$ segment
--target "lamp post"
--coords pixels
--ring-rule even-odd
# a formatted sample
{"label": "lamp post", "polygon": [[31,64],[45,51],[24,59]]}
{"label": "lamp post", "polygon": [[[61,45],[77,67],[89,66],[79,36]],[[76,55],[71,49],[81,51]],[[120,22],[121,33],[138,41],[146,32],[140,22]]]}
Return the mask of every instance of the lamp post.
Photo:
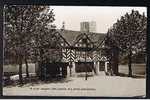
{"label": "lamp post", "polygon": [[86,55],[88,45],[87,40],[87,38],[84,38],[83,40],[83,44],[85,44],[84,47],[85,47],[84,52],[85,50],[85,60],[86,70],[85,75],[85,79],[86,81],[88,76],[87,73],[87,68],[88,70],[86,60],[87,53]]}
{"label": "lamp post", "polygon": [[[85,80],[87,80],[87,63],[86,63],[86,50],[85,50],[85,64],[86,64],[86,75],[85,75]],[[86,46],[87,47],[87,45]],[[86,49],[87,49],[87,48]]]}

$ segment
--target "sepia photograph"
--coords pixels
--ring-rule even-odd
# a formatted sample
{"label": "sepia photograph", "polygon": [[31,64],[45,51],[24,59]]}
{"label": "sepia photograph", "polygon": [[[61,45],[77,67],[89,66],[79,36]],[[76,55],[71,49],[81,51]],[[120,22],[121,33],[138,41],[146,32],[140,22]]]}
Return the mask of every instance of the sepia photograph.
{"label": "sepia photograph", "polygon": [[147,7],[109,6],[65,6],[43,5],[5,5],[3,13],[3,51],[3,71],[2,82],[3,96],[53,96],[98,97],[133,97],[146,98],[146,70],[147,56],[146,52],[147,28]]}

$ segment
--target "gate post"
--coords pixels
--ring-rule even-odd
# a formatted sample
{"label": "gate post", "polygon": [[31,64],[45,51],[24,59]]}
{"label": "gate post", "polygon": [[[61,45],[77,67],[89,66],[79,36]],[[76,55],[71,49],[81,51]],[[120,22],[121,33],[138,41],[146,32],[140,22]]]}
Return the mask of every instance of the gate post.
{"label": "gate post", "polygon": [[106,61],[105,64],[105,73],[109,72],[108,71],[108,63],[110,63]]}
{"label": "gate post", "polygon": [[99,73],[99,69],[100,65],[99,67],[99,61],[96,62],[96,66],[97,76]]}
{"label": "gate post", "polygon": [[97,76],[98,73],[97,66],[97,62],[94,62],[94,70],[96,71],[94,71]]}
{"label": "gate post", "polygon": [[93,63],[95,63],[96,74],[98,75],[99,73],[99,61]]}
{"label": "gate post", "polygon": [[72,62],[72,69],[71,67],[72,72],[72,76],[76,76],[75,66],[75,62]]}

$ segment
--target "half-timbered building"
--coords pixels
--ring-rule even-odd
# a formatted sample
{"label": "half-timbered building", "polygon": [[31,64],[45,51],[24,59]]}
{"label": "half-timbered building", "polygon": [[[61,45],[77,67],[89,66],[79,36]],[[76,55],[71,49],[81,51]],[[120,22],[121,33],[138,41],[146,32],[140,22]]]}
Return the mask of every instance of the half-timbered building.
{"label": "half-timbered building", "polygon": [[65,77],[70,76],[76,76],[77,73],[86,73],[86,75],[90,72],[97,75],[98,73],[102,71],[104,72],[108,70],[107,66],[108,62],[107,56],[105,54],[105,50],[103,49],[106,49],[104,44],[105,38],[105,34],[97,33],[83,33],[79,31],[63,30],[57,30],[57,31],[53,33],[53,37],[52,38],[55,43],[55,45],[48,48],[48,54],[47,54],[51,59],[48,60],[54,60],[54,61],[47,64],[38,64],[37,68],[39,76],[46,78],[50,76],[55,76],[53,77],[61,76]]}

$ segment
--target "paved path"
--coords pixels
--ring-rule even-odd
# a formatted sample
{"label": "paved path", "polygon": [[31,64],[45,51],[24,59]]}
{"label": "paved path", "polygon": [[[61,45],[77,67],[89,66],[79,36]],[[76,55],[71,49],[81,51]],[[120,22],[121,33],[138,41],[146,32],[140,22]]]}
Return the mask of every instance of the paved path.
{"label": "paved path", "polygon": [[34,84],[35,85],[27,84],[22,87],[4,87],[3,90],[3,95],[10,95],[33,96],[74,96],[103,96],[116,97],[120,96],[127,97],[140,96],[144,96],[146,91],[146,80],[144,79],[138,79],[126,77],[113,76],[96,76],[92,77],[89,77],[87,81],[86,81],[84,77],[80,77],[68,78],[67,81],[59,82],[46,83]]}

